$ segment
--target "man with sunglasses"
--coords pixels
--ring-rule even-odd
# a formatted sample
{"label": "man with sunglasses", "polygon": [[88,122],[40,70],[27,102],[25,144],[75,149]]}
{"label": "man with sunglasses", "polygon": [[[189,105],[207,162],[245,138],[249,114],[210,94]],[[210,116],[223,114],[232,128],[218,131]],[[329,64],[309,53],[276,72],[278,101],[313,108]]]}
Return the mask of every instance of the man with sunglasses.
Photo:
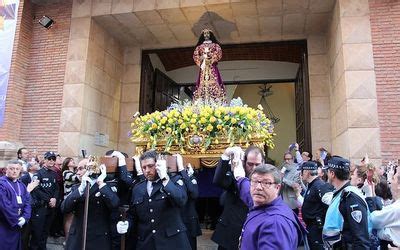
{"label": "man with sunglasses", "polygon": [[56,159],[56,154],[51,151],[44,153],[44,166],[38,171],[37,175],[37,179],[41,183],[35,191],[37,196],[38,207],[35,209],[31,220],[32,226],[31,250],[42,249],[46,249],[46,245],[48,234],[54,218],[55,213],[55,209],[61,200],[57,200],[59,192],[59,187],[57,184],[57,178],[56,174],[52,169],[54,166]]}
{"label": "man with sunglasses", "polygon": [[247,179],[243,168],[240,164],[234,168],[234,174],[237,181],[237,186],[240,193],[240,197],[245,204],[250,209],[246,220],[243,227],[240,239],[239,249],[253,250],[260,249],[296,249],[305,237],[306,231],[294,213],[283,201],[279,195],[279,191],[281,184],[281,175],[279,171],[274,165],[264,164],[255,167]]}

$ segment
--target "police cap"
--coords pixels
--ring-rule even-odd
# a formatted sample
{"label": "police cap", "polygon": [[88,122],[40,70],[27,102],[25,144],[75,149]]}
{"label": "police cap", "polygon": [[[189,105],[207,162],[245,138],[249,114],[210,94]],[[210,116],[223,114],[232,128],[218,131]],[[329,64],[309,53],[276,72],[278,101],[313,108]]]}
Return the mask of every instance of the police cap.
{"label": "police cap", "polygon": [[317,170],[318,168],[318,166],[316,162],[312,161],[307,161],[303,163],[301,167],[302,170]]}
{"label": "police cap", "polygon": [[350,161],[342,157],[338,156],[334,156],[328,161],[328,165],[323,167],[325,168],[323,169],[339,169],[345,171],[350,171]]}
{"label": "police cap", "polygon": [[49,151],[45,153],[44,156],[45,159],[51,159],[55,160],[56,159],[56,155],[55,152],[51,151]]}

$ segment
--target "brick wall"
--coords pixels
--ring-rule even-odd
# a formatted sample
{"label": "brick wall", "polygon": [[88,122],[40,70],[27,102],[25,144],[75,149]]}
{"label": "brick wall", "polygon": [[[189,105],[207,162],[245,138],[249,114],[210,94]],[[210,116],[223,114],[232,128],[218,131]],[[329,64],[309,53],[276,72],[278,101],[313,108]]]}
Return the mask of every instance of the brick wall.
{"label": "brick wall", "polygon": [[13,53],[10,71],[9,84],[8,84],[5,114],[5,121],[2,128],[0,128],[0,141],[4,140],[13,141],[13,142],[18,141],[21,128],[22,110],[24,98],[26,79],[26,71],[29,61],[29,56],[30,44],[32,37],[31,33],[32,27],[32,11],[30,1],[21,1],[19,6],[18,17],[13,49]]}
{"label": "brick wall", "polygon": [[381,139],[382,157],[384,162],[395,159],[400,159],[400,66],[400,2],[389,0],[369,0],[371,28],[376,78],[376,86],[378,105],[378,111]]}
{"label": "brick wall", "polygon": [[[60,116],[62,101],[64,79],[70,30],[70,26],[72,5],[72,0],[66,0],[59,3],[41,6],[37,5],[32,6],[34,15],[37,20],[29,19],[32,24],[31,31],[22,34],[32,34],[29,64],[27,71],[24,104],[22,108],[22,122],[20,136],[20,141],[28,148],[35,149],[39,152],[50,150],[56,150],[58,145],[58,135],[60,124]],[[38,18],[46,14],[57,22],[51,29],[47,30],[38,24]]]}

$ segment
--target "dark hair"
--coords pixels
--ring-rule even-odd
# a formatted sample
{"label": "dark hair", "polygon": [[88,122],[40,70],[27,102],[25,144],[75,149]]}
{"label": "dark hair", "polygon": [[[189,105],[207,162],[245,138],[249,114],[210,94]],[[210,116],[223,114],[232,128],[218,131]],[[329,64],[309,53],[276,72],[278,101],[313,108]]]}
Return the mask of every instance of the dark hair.
{"label": "dark hair", "polygon": [[17,158],[20,159],[21,159],[21,156],[20,155],[22,154],[22,150],[27,149],[24,147],[20,148],[19,148],[17,152]]}
{"label": "dark hair", "polygon": [[308,153],[308,157],[310,158],[311,161],[313,158],[313,157],[312,153],[307,151],[303,151],[304,154],[304,152]]}
{"label": "dark hair", "polygon": [[157,152],[154,150],[150,150],[145,152],[140,156],[139,160],[142,161],[148,159],[154,159],[155,162],[157,159]]}
{"label": "dark hair", "polygon": [[393,199],[393,197],[390,186],[389,185],[386,178],[383,176],[380,177],[380,182],[376,185],[375,190],[376,196],[378,196],[382,198],[384,200],[389,200]]}
{"label": "dark hair", "polygon": [[[211,30],[209,31],[210,33],[210,39],[213,43],[220,44],[219,42]],[[196,43],[196,47],[202,44],[205,40],[204,33],[202,32],[200,36],[197,45]]]}
{"label": "dark hair", "polygon": [[64,172],[64,171],[69,169],[68,164],[69,166],[70,161],[74,159],[70,157],[66,157],[63,162],[62,165],[61,171]]}
{"label": "dark hair", "polygon": [[261,154],[262,159],[262,163],[266,162],[265,161],[265,158],[264,151],[260,148],[256,146],[252,145],[248,147],[245,151],[244,159],[244,163],[248,162],[247,161],[248,154],[252,152],[256,152],[260,154]]}
{"label": "dark hair", "polygon": [[337,179],[344,181],[349,180],[350,175],[350,171],[349,170],[333,168],[329,168],[328,171],[330,171],[334,172],[335,175]]}
{"label": "dark hair", "polygon": [[269,164],[263,164],[256,166],[252,171],[249,176],[249,178],[251,178],[253,174],[269,174],[273,176],[275,184],[280,184],[281,182],[281,174],[279,170],[274,166]]}

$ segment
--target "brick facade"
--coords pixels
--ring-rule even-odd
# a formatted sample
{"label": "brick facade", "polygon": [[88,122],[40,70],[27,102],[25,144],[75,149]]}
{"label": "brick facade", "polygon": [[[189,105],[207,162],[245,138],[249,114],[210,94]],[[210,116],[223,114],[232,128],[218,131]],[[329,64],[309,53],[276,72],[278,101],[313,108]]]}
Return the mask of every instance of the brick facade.
{"label": "brick facade", "polygon": [[8,84],[6,104],[5,115],[5,121],[3,125],[0,129],[0,141],[4,140],[17,141],[18,142],[21,128],[22,112],[26,82],[26,75],[29,62],[29,56],[31,39],[32,35],[31,32],[33,24],[31,20],[33,19],[32,11],[32,7],[29,1],[21,1],[19,7],[17,24],[14,42],[12,62],[11,61],[9,84]]}
{"label": "brick facade", "polygon": [[[72,1],[68,0],[61,3],[39,6],[41,5],[31,5],[29,0],[25,4],[19,11],[23,10],[21,25],[21,30],[16,33],[20,38],[14,42],[18,45],[19,50],[15,54],[15,60],[12,64],[16,71],[10,81],[10,84],[14,89],[16,85],[18,90],[9,89],[7,96],[7,100],[14,99],[18,100],[15,111],[16,113],[15,117],[7,120],[11,127],[8,138],[21,142],[27,147],[42,152],[49,150],[57,150],[58,138],[58,133],[60,125],[60,118],[66,62],[70,29]],[[53,28],[47,30],[38,24],[38,18],[44,15],[46,15],[56,20]],[[11,84],[13,82],[21,81],[21,84]],[[6,102],[11,106],[14,102]]]}
{"label": "brick facade", "polygon": [[400,92],[400,34],[400,2],[387,0],[369,0],[371,28],[376,78],[376,88],[378,104],[378,111],[381,139],[382,157],[383,161],[398,159],[400,158],[400,98],[399,100]]}

